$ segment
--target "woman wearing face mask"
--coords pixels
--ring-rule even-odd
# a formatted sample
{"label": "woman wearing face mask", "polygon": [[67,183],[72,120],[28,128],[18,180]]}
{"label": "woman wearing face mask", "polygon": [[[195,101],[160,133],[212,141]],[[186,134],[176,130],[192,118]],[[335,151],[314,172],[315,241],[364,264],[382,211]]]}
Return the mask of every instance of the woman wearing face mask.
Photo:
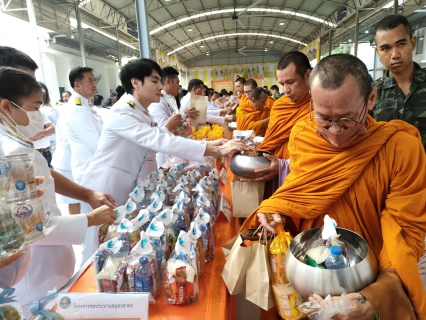
{"label": "woman wearing face mask", "polygon": [[36,175],[46,177],[44,184],[46,191],[43,198],[43,207],[49,206],[57,221],[57,226],[49,235],[30,246],[24,256],[0,270],[0,287],[14,286],[17,300],[21,305],[26,305],[36,300],[40,300],[48,291],[55,287],[60,288],[66,284],[73,275],[75,259],[71,244],[80,244],[83,240],[88,227],[105,223],[112,223],[115,218],[115,211],[105,206],[97,209],[85,215],[62,216],[56,203],[54,182],[46,161],[40,153],[35,151],[33,143],[29,138],[35,135],[43,126],[39,109],[43,103],[43,97],[41,87],[31,75],[16,69],[2,67],[0,71],[0,111],[1,151],[4,155],[21,153],[34,154],[34,166]]}
{"label": "woman wearing face mask", "polygon": [[[225,140],[211,141],[206,144],[176,136],[170,133],[184,121],[180,114],[173,115],[161,129],[154,121],[148,111],[149,104],[160,101],[162,88],[161,81],[162,72],[160,66],[154,61],[147,59],[137,59],[130,62],[121,69],[120,79],[126,92],[114,106],[111,110],[110,116],[104,124],[97,150],[83,178],[82,185],[86,187],[93,187],[97,190],[108,192],[115,200],[118,205],[124,205],[132,190],[136,187],[138,182],[157,169],[155,153],[159,152],[189,160],[202,162],[203,156],[223,156],[235,151],[247,149],[241,140]],[[97,248],[97,228],[91,228],[83,246],[83,262],[89,258]]]}

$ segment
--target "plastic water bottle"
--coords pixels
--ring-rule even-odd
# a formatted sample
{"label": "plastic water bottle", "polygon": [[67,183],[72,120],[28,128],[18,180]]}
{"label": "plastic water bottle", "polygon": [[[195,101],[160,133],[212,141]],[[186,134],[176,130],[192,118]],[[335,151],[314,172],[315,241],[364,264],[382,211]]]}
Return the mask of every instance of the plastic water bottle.
{"label": "plastic water bottle", "polygon": [[178,214],[178,218],[177,219],[173,225],[174,232],[174,236],[177,238],[178,237],[181,230],[184,231],[186,230],[186,224],[184,216],[184,214],[180,214],[182,213]]}
{"label": "plastic water bottle", "polygon": [[208,251],[208,247],[209,241],[207,233],[207,229],[205,225],[200,224],[199,227],[199,228],[201,232],[201,238],[202,238],[205,251],[206,252]]}
{"label": "plastic water bottle", "polygon": [[153,280],[153,276],[151,268],[149,264],[149,259],[145,257],[141,257],[139,261],[140,265],[137,268],[135,272],[135,291],[138,292],[144,292],[151,293],[154,298]]}
{"label": "plastic water bottle", "polygon": [[330,249],[330,254],[325,261],[326,269],[336,269],[347,268],[346,259],[343,255],[343,251],[341,247],[339,246],[331,246]]}

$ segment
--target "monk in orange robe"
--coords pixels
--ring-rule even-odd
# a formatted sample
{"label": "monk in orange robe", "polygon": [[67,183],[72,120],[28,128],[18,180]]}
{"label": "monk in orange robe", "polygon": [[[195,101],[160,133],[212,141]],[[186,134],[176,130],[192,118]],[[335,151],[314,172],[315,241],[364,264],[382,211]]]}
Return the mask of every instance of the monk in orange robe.
{"label": "monk in orange robe", "polygon": [[[323,225],[323,218],[326,213],[335,220],[340,227],[352,230],[364,238],[377,259],[380,272],[376,282],[356,293],[347,293],[357,306],[344,316],[346,320],[374,319],[377,311],[381,319],[426,320],[426,297],[417,264],[423,253],[426,230],[426,158],[418,130],[404,121],[377,122],[367,114],[373,108],[377,95],[377,88],[371,89],[372,80],[365,65],[356,57],[349,55],[332,55],[320,61],[312,72],[310,80],[314,111],[307,120],[297,123],[292,129],[289,142],[290,162],[290,173],[283,184],[270,199],[263,201],[257,210],[246,220],[241,229],[256,227],[261,223],[264,227],[273,232],[271,220],[280,221],[282,215],[287,217],[286,227],[294,225],[298,232]],[[261,319],[272,319],[274,310],[263,315]]]}
{"label": "monk in orange robe", "polygon": [[244,93],[240,99],[240,102],[238,108],[236,112],[237,122],[237,129],[240,130],[241,122],[242,122],[245,115],[247,114],[255,111],[253,107],[251,106],[250,97],[252,92],[258,87],[256,81],[252,79],[248,79],[244,84]]}
{"label": "monk in orange robe", "polygon": [[252,111],[245,114],[240,122],[237,122],[237,130],[253,130],[256,136],[260,136],[264,135],[268,126],[270,113],[272,106],[275,101],[271,98],[263,88],[257,88],[251,93],[250,100],[250,104],[252,108]]}
{"label": "monk in orange robe", "polygon": [[285,96],[280,97],[274,104],[270,116],[270,121],[265,136],[264,140],[258,148],[259,150],[272,152],[275,157],[282,159],[289,159],[288,146],[288,141],[292,127],[299,121],[307,117],[309,112],[309,108],[310,98],[308,81],[311,70],[311,66],[307,57],[302,52],[289,52],[281,58],[278,64],[277,71],[277,79],[282,86]]}

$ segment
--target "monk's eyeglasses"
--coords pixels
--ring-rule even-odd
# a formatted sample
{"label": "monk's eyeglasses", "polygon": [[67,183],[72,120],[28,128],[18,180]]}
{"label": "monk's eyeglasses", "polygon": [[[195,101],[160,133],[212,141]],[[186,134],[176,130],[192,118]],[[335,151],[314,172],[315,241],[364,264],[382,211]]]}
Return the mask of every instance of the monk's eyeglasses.
{"label": "monk's eyeglasses", "polygon": [[358,120],[356,120],[349,118],[341,118],[337,120],[326,119],[319,117],[312,117],[312,99],[310,102],[310,121],[311,121],[318,126],[328,129],[332,124],[334,122],[336,122],[341,128],[348,129],[354,127],[358,124],[359,124],[361,120],[364,116],[367,109],[367,107],[368,97],[367,97],[363,104],[363,108],[359,117]]}

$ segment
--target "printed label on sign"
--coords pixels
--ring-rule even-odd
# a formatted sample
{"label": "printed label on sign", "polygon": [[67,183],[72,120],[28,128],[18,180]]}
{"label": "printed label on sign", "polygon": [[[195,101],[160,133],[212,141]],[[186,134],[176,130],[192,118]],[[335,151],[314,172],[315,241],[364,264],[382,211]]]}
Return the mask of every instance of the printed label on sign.
{"label": "printed label on sign", "polygon": [[59,293],[57,300],[57,305],[56,312],[67,319],[83,319],[87,320],[102,319],[125,320],[148,320],[148,293],[126,294],[120,294],[92,293],[81,294],[65,293]]}

